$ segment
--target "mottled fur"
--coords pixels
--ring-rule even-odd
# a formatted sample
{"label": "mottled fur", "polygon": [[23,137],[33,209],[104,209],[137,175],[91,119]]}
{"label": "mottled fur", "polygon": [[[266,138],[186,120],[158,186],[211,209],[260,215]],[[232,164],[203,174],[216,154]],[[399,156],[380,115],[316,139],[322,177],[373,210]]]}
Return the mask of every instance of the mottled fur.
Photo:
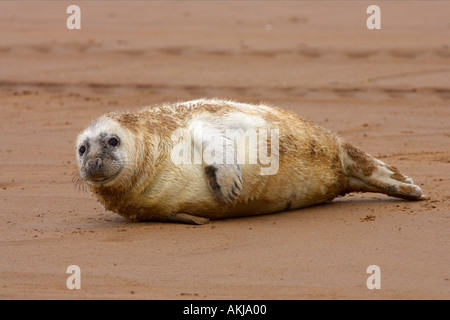
{"label": "mottled fur", "polygon": [[[410,199],[422,198],[422,190],[395,168],[387,165],[343,141],[334,134],[290,112],[265,105],[253,105],[221,100],[202,100],[148,107],[138,112],[126,113],[112,113],[101,117],[78,137],[77,149],[84,139],[106,132],[111,131],[120,137],[122,144],[115,155],[124,159],[122,172],[107,184],[94,184],[88,181],[84,182],[106,208],[132,220],[140,221],[147,220],[171,221],[201,224],[213,219],[263,214],[300,208],[331,200],[352,191],[382,192],[394,196]],[[260,175],[260,164],[225,165],[213,167],[200,164],[175,165],[169,156],[173,146],[171,135],[178,128],[192,129],[204,123],[222,132],[229,128],[258,128],[279,129],[279,169],[275,175]],[[83,166],[83,160],[78,156],[79,167]],[[75,177],[78,184],[82,181]]]}

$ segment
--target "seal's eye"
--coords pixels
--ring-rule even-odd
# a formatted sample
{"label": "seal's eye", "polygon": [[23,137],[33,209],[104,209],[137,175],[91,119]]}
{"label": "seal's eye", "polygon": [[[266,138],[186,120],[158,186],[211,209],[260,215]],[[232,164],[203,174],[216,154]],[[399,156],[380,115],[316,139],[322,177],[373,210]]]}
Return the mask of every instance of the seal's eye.
{"label": "seal's eye", "polygon": [[86,149],[86,147],[85,146],[81,146],[79,149],[79,153],[81,156],[85,153]]}
{"label": "seal's eye", "polygon": [[116,147],[119,143],[118,139],[114,138],[110,138],[112,139],[109,139],[108,144],[111,146]]}

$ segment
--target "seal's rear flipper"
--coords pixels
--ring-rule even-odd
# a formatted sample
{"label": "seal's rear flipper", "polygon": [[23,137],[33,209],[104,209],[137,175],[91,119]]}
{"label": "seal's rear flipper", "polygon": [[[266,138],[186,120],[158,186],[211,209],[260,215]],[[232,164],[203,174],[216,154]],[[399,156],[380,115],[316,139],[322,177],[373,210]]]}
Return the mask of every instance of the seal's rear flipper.
{"label": "seal's rear flipper", "polygon": [[370,156],[361,150],[347,143],[343,143],[343,150],[344,154],[343,161],[344,169],[347,176],[347,192],[372,192],[383,193],[395,197],[411,200],[422,200],[429,199],[423,193],[420,187],[414,184],[412,179],[400,173],[398,169]]}

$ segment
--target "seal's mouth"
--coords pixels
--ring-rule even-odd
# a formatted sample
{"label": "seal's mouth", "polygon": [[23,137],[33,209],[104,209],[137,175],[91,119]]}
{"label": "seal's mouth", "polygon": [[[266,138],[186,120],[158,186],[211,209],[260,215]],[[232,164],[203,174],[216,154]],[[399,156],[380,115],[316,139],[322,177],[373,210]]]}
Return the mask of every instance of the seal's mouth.
{"label": "seal's mouth", "polygon": [[112,175],[105,176],[103,175],[99,176],[98,174],[96,175],[91,175],[87,172],[85,172],[81,171],[80,174],[81,178],[87,182],[89,184],[90,184],[94,186],[100,186],[105,185],[115,180],[115,178],[119,175],[120,171]]}
{"label": "seal's mouth", "polygon": [[105,178],[99,178],[93,179],[95,178],[90,179],[89,181],[96,184],[103,184],[108,182],[112,180],[115,177],[107,177]]}
{"label": "seal's mouth", "polygon": [[114,181],[118,176],[122,170],[121,169],[117,170],[95,170],[95,171],[83,168],[80,171],[80,177],[84,180],[89,184],[95,186],[100,186],[108,184]]}

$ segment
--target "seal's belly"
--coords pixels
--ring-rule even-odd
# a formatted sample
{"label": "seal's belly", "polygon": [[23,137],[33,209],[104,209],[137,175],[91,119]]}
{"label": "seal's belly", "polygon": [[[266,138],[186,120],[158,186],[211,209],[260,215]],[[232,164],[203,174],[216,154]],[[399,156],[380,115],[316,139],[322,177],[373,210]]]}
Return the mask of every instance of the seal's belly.
{"label": "seal's belly", "polygon": [[273,201],[262,199],[256,199],[245,203],[241,202],[237,202],[230,206],[214,202],[215,203],[208,202],[192,204],[194,203],[183,204],[180,211],[194,215],[212,219],[218,219],[222,218],[246,216],[259,215],[279,212],[297,209],[332,200],[327,197],[322,198],[309,196],[305,197],[300,195],[289,197],[282,199],[280,198],[275,201]]}
{"label": "seal's belly", "polygon": [[[323,174],[318,175],[314,175],[314,172],[309,172],[309,175],[299,174],[300,175],[290,174],[284,177],[280,175],[262,178],[257,183],[249,184],[245,184],[245,172],[244,175],[244,187],[237,201],[231,204],[224,204],[217,200],[205,184],[205,190],[192,194],[189,201],[182,201],[178,207],[178,211],[211,219],[215,219],[231,217],[248,216],[273,213],[297,209],[325,202],[331,200],[342,193],[342,187],[341,185],[342,177],[336,176],[331,177]],[[204,194],[208,194],[207,198]]]}

